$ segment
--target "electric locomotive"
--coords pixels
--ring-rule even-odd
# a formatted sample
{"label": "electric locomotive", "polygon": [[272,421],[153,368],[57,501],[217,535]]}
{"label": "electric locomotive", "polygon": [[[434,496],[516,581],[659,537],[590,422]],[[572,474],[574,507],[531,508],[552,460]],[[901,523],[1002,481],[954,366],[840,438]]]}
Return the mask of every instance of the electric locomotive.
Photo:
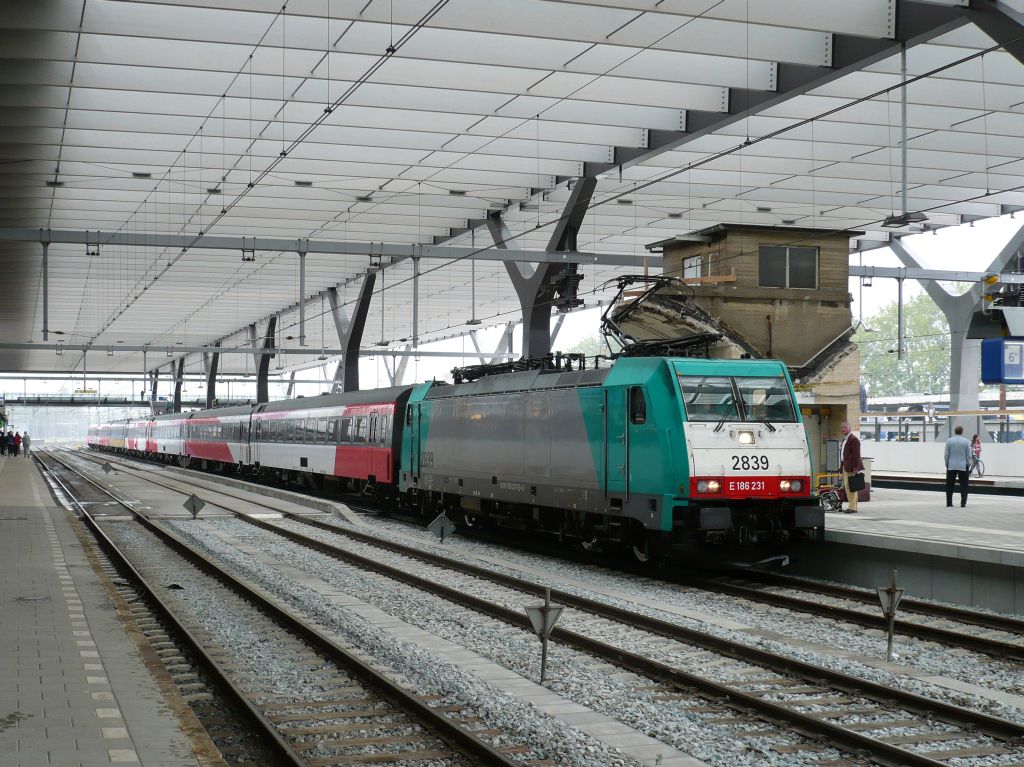
{"label": "electric locomotive", "polygon": [[399,485],[402,496],[425,511],[445,510],[469,525],[487,524],[545,531],[581,541],[589,547],[612,546],[630,548],[639,559],[668,556],[673,548],[703,543],[752,543],[822,535],[824,516],[811,490],[811,465],[806,435],[785,365],[773,360],[710,360],[685,358],[623,357],[605,369],[524,372],[487,376],[475,382],[453,385],[430,382],[413,390],[405,416]]}

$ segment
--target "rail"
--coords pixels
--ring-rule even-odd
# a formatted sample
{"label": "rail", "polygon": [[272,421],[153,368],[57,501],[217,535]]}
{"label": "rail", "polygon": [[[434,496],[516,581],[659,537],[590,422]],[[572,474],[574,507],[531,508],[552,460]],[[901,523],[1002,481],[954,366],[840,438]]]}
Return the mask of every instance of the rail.
{"label": "rail", "polygon": [[[894,703],[907,709],[965,727],[977,729],[998,738],[1024,738],[1024,725],[936,700],[693,629],[553,588],[550,596],[561,604],[636,628],[771,669],[777,673],[795,675],[815,685],[825,681],[840,690],[890,705]],[[191,493],[253,525],[330,556],[389,577],[526,630],[530,627],[525,615],[366,556],[362,556],[239,511],[212,497],[211,493],[262,506],[295,521],[432,564],[451,569],[538,596],[543,594],[545,586],[512,576],[301,515],[295,515],[269,503],[257,501],[228,492],[181,481],[191,489],[176,489],[181,493]],[[686,690],[697,690],[704,695],[727,701],[731,707],[755,712],[769,720],[785,722],[800,731],[856,752],[866,751],[882,764],[935,766],[943,763],[856,732],[822,718],[800,712],[775,701],[769,701],[731,685],[710,680],[570,630],[556,627],[551,637],[611,662]],[[144,480],[175,490],[163,481],[143,475]],[[152,472],[116,462],[140,475]]]}
{"label": "rail", "polygon": [[[393,703],[413,718],[421,722],[459,752],[480,764],[498,767],[520,767],[518,763],[460,726],[341,646],[314,625],[292,613],[283,606],[266,597],[255,587],[229,572],[166,528],[148,518],[114,492],[64,461],[54,457],[58,463],[104,493],[125,509],[149,531],[153,533],[185,558],[237,592],[257,606],[265,613],[301,637]],[[298,755],[296,764],[304,767],[306,763]],[[281,739],[281,743],[290,750],[290,746]]]}

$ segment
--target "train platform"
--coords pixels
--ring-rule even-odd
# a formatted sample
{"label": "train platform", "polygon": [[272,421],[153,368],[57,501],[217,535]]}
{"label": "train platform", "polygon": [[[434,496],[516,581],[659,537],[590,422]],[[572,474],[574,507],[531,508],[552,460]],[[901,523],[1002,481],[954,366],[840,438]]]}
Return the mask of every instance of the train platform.
{"label": "train platform", "polygon": [[138,764],[147,767],[198,767],[205,763],[193,754],[193,747],[118,618],[113,605],[77,537],[67,511],[56,504],[34,462],[23,457],[0,457],[0,648],[0,763],[14,767],[44,766],[85,767],[114,764]]}
{"label": "train platform", "polygon": [[[906,489],[944,488],[945,480],[945,473],[934,473],[872,470],[872,482],[877,486]],[[971,478],[972,489],[979,494],[1001,494],[1024,495],[1024,478],[1017,476],[986,475],[981,478]]]}
{"label": "train platform", "polygon": [[906,587],[909,595],[993,609],[1001,612],[1024,614],[1024,497],[971,492],[966,508],[959,507],[959,493],[954,493],[954,507],[946,507],[943,485],[914,490],[872,486],[871,501],[859,504],[858,514],[826,513],[826,545],[802,549],[793,556],[792,568],[795,572],[838,580],[873,588],[889,584],[892,569],[897,569],[900,585]]}

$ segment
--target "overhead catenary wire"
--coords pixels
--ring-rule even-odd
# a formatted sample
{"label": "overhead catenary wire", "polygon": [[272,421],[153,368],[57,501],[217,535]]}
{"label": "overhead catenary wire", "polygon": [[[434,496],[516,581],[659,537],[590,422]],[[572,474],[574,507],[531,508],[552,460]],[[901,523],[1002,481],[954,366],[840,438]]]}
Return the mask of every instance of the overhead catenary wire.
{"label": "overhead catenary wire", "polygon": [[[620,194],[620,196],[627,194],[631,194],[638,188],[643,188],[639,186],[634,186],[628,190],[623,193]],[[595,203],[592,207],[596,207],[598,205],[608,202],[608,200],[603,200]],[[758,140],[762,140],[766,137],[760,137],[762,138],[750,140],[752,143],[757,141]],[[445,264],[443,265],[438,267],[438,268],[446,266],[450,264]],[[958,62],[953,62],[953,65],[948,65],[950,66],[954,66],[956,65],[954,64]],[[820,119],[820,115],[819,117],[815,119]],[[812,126],[813,125],[813,121],[811,121]],[[695,164],[694,166],[690,166],[692,167],[696,167]],[[842,109],[846,106],[842,106],[844,107],[839,109]]]}

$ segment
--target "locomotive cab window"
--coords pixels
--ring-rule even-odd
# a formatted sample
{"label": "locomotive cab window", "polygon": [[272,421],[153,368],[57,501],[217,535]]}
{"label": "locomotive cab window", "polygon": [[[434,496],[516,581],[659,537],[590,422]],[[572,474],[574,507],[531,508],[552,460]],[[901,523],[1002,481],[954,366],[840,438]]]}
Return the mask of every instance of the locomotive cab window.
{"label": "locomotive cab window", "polygon": [[705,421],[716,422],[726,420],[740,420],[731,378],[720,376],[687,376],[679,375],[679,383],[688,421]]}
{"label": "locomotive cab window", "polygon": [[645,423],[647,418],[647,406],[644,393],[641,387],[635,386],[630,389],[630,419],[632,423],[637,425]]}
{"label": "locomotive cab window", "polygon": [[785,377],[710,377],[678,375],[679,384],[688,421],[723,422],[727,421],[748,422],[797,422],[796,411],[791,391]]}
{"label": "locomotive cab window", "polygon": [[780,377],[736,377],[735,380],[747,421],[796,422],[796,416],[792,397],[785,379]]}

